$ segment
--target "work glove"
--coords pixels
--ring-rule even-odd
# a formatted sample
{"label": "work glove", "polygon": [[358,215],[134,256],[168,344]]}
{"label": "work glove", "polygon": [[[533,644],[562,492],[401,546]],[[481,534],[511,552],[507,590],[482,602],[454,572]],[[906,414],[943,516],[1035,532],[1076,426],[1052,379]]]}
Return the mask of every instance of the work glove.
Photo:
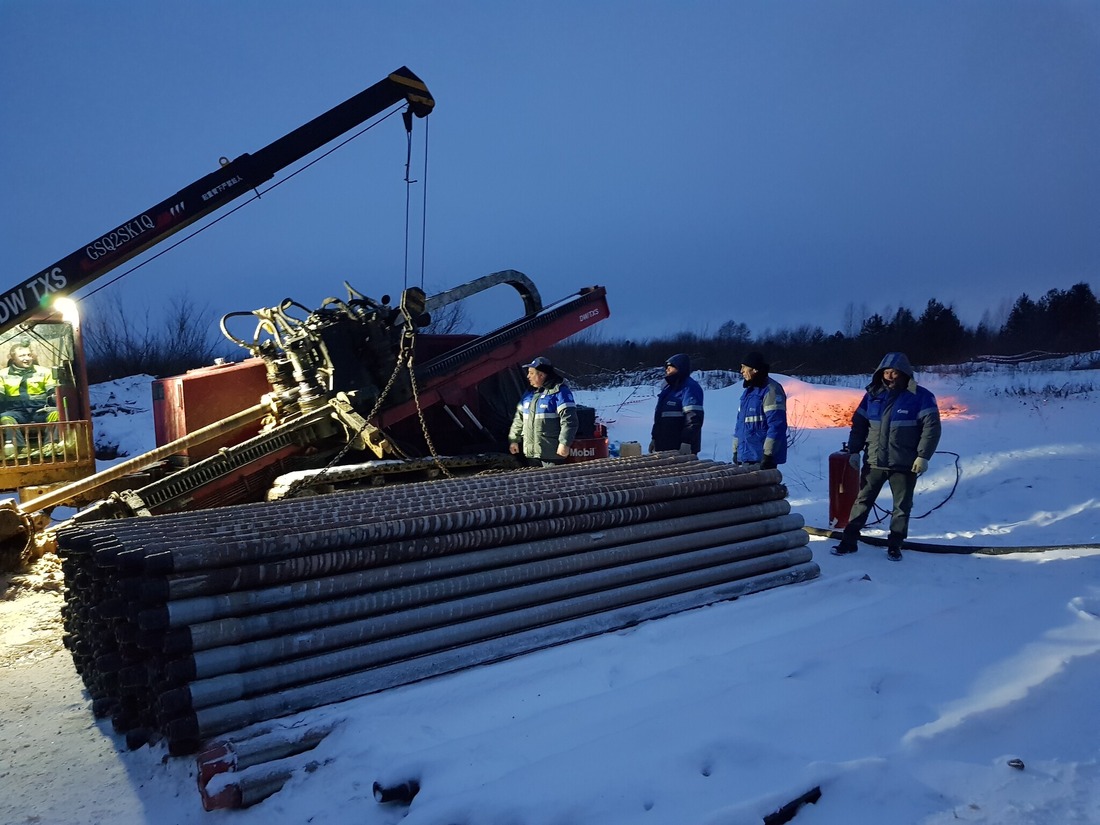
{"label": "work glove", "polygon": [[857,452],[850,453],[849,460],[850,466],[854,469],[858,471],[861,469],[862,458],[861,453]]}
{"label": "work glove", "polygon": [[761,462],[760,467],[763,470],[775,469],[777,465],[773,455],[765,453]]}
{"label": "work glove", "polygon": [[648,446],[648,453],[652,454],[656,452],[655,441],[651,439]]}
{"label": "work glove", "polygon": [[912,467],[912,472],[918,476],[924,473],[928,468],[928,461],[925,459],[918,456],[914,461]]}
{"label": "work glove", "polygon": [[734,463],[737,463],[738,455],[738,451],[739,441],[737,437],[732,438],[732,456]]}
{"label": "work glove", "polygon": [[679,454],[683,455],[687,455],[694,454],[694,450],[693,450],[691,445],[687,443],[681,443],[678,450]]}

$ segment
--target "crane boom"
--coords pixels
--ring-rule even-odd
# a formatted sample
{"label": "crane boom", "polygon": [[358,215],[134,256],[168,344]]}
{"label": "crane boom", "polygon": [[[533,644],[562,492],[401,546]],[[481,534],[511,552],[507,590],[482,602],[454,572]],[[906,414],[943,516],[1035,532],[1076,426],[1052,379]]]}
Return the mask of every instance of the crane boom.
{"label": "crane boom", "polygon": [[36,313],[48,299],[69,294],[273,177],[276,173],[372,117],[405,99],[414,115],[424,117],[432,111],[435,103],[424,83],[406,67],[401,67],[382,80],[256,152],[244,154],[107,232],[21,283],[0,295],[0,334],[18,325]]}

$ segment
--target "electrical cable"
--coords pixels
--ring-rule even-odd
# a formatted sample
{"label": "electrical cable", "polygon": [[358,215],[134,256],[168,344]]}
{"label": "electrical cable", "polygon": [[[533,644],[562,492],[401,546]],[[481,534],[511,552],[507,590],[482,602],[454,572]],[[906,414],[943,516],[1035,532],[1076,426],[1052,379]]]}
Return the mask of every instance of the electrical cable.
{"label": "electrical cable", "polygon": [[[936,451],[933,455],[949,455],[954,456],[955,474],[955,480],[946,497],[938,504],[919,516],[911,516],[911,520],[922,519],[943,506],[953,497],[961,479],[960,455],[950,451]],[[873,526],[879,524],[891,515],[891,511],[881,507],[877,504],[873,504],[871,510],[879,515],[874,521],[868,521],[867,526]]]}
{"label": "electrical cable", "polygon": [[[923,542],[913,542],[907,539],[901,546],[905,549],[930,553],[964,555],[972,554],[999,555],[1026,552],[1045,552],[1073,547],[1089,550],[1100,549],[1100,545],[1092,544],[1046,546],[970,546],[955,544],[943,544]],[[936,451],[936,455],[944,454],[954,456],[956,477],[951,489],[942,501],[915,519],[924,518],[947,503],[954,495],[961,479],[960,455],[950,451]],[[804,526],[804,530],[809,534],[839,540],[843,538],[842,531],[824,527]],[[888,538],[861,536],[859,541],[876,546],[888,547]],[[871,526],[882,522],[891,513],[874,504],[874,509],[883,515],[864,526]]]}

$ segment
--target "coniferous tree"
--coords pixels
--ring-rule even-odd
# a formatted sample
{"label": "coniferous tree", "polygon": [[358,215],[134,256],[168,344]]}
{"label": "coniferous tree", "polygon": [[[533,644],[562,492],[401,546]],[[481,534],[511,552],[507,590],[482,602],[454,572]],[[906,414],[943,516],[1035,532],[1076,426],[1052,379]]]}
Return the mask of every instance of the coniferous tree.
{"label": "coniferous tree", "polygon": [[1002,329],[1002,341],[1009,351],[1017,351],[1022,352],[1032,348],[1035,340],[1036,331],[1041,327],[1041,314],[1038,305],[1024,292],[1015,302]]}
{"label": "coniferous tree", "polygon": [[918,360],[924,363],[946,363],[961,352],[967,336],[966,331],[953,308],[945,305],[931,298],[917,322],[918,334],[917,338],[923,351]]}
{"label": "coniferous tree", "polygon": [[1045,316],[1043,330],[1049,341],[1048,345],[1039,347],[1061,352],[1076,352],[1097,349],[1100,326],[1100,305],[1087,283],[1078,283],[1066,291],[1055,289],[1050,290],[1039,302],[1040,309]]}

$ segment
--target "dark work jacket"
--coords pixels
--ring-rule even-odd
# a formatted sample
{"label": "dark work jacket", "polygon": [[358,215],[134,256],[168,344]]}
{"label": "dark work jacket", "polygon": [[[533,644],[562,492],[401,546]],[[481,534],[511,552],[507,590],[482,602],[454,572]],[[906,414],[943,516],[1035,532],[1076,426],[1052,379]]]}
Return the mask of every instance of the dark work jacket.
{"label": "dark work jacket", "polygon": [[678,450],[681,444],[689,444],[693,453],[698,454],[701,448],[701,430],[704,416],[703,403],[703,391],[698,382],[688,375],[679,374],[673,383],[666,382],[658,397],[651,436],[657,451]]}
{"label": "dark work jacket", "polygon": [[935,395],[920,386],[910,377],[907,386],[893,391],[888,390],[882,382],[880,367],[852,418],[852,424],[848,442],[849,450],[854,453],[866,447],[868,464],[875,468],[910,471],[917,456],[929,461],[937,449],[941,434],[941,423]]}

